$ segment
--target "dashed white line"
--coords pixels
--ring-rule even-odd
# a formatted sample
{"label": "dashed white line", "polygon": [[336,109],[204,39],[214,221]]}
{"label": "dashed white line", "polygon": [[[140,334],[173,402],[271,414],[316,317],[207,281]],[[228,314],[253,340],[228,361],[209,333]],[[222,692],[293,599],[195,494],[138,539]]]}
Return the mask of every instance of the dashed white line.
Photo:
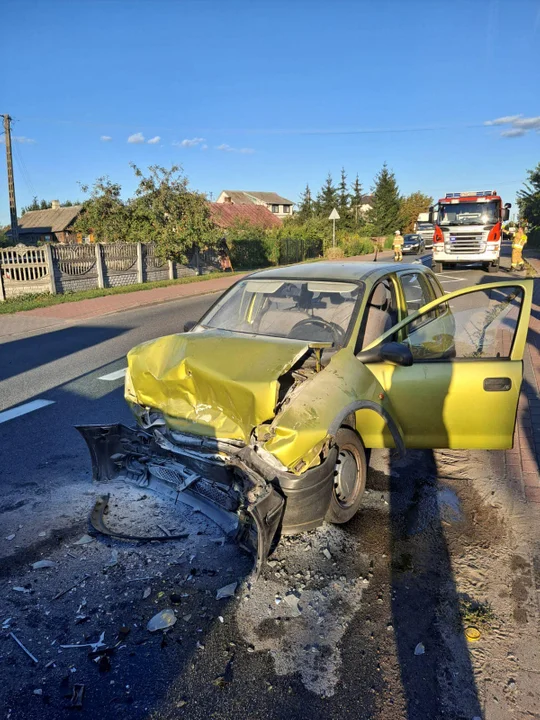
{"label": "dashed white line", "polygon": [[438,273],[437,275],[440,279],[442,277],[441,282],[445,280],[452,282],[464,281],[466,279],[464,278],[455,278],[455,277],[442,274]]}
{"label": "dashed white line", "polygon": [[99,377],[99,380],[108,381],[113,381],[118,380],[125,377],[126,372],[127,368],[123,368],[123,369],[107,374],[103,376]]}
{"label": "dashed white line", "polygon": [[39,400],[34,400],[19,406],[2,412],[0,412],[0,424],[21,416],[47,406],[55,403],[53,402],[55,401],[38,399]]}

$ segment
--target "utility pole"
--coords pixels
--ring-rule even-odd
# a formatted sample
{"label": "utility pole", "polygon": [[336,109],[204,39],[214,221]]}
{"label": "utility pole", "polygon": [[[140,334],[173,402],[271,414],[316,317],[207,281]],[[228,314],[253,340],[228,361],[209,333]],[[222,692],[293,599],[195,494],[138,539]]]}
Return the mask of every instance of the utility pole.
{"label": "utility pole", "polygon": [[7,114],[3,114],[4,124],[7,166],[8,187],[9,197],[10,213],[12,240],[13,244],[17,244],[19,239],[18,232],[18,222],[17,215],[15,191],[13,167],[11,136],[11,117]]}

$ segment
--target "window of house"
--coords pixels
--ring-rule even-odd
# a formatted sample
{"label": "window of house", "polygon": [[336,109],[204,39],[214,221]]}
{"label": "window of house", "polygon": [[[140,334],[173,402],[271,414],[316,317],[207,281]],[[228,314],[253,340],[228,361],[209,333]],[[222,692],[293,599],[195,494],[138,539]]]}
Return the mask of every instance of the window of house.
{"label": "window of house", "polygon": [[271,209],[272,212],[274,213],[278,213],[279,211],[279,205],[277,204],[272,204]]}
{"label": "window of house", "polygon": [[283,205],[283,213],[286,214],[290,213],[290,205]]}

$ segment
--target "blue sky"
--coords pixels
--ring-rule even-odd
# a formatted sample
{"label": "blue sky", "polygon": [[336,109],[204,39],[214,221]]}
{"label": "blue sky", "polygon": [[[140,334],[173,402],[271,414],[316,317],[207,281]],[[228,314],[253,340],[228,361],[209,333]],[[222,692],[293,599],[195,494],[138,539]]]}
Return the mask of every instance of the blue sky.
{"label": "blue sky", "polygon": [[[10,58],[10,74],[3,72],[0,79],[1,111],[14,117],[15,175],[19,209],[35,195],[49,199],[84,199],[78,185],[105,174],[122,185],[126,198],[136,186],[129,164],[182,164],[194,188],[217,196],[221,189],[273,190],[296,201],[307,181],[317,191],[329,170],[336,178],[344,165],[351,181],[357,172],[367,192],[384,160],[394,170],[402,193],[421,190],[434,196],[461,189],[496,189],[511,203],[528,170],[540,162],[540,75],[538,68],[540,33],[540,4],[535,0],[471,0],[464,2],[430,0],[288,0],[259,0],[137,1],[107,1],[3,0],[0,21],[13,32],[3,35],[4,58]],[[0,163],[0,222],[9,222],[6,174]],[[506,123],[485,125],[498,118],[508,118]]]}

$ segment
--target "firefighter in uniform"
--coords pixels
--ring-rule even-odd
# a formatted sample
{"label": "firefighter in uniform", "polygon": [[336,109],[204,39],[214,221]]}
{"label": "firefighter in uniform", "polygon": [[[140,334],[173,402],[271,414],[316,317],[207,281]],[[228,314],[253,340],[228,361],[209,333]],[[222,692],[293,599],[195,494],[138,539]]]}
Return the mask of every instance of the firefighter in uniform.
{"label": "firefighter in uniform", "polygon": [[402,250],[404,242],[403,238],[399,230],[396,230],[394,235],[395,235],[393,243],[394,257],[394,262],[402,261],[403,257]]}
{"label": "firefighter in uniform", "polygon": [[524,264],[522,256],[523,247],[527,242],[527,236],[524,231],[523,224],[519,224],[518,231],[514,234],[512,242],[512,257],[511,266],[513,270],[521,270],[524,268]]}

